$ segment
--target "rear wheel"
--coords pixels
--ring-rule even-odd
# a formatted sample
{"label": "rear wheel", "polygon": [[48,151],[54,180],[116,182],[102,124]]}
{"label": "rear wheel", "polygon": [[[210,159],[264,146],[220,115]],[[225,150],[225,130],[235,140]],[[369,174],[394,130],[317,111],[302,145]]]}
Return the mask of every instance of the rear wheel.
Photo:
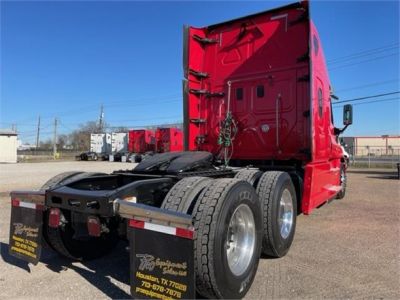
{"label": "rear wheel", "polygon": [[199,195],[205,187],[213,181],[211,179],[204,177],[188,177],[181,180],[173,186],[166,196],[163,202],[161,207],[168,210],[191,214],[196,201]]}
{"label": "rear wheel", "polygon": [[257,185],[257,193],[261,202],[263,214],[263,231],[262,250],[264,254],[273,257],[281,257],[287,254],[289,250],[293,240],[295,232],[297,211],[297,202],[295,189],[289,174],[285,172],[274,171],[264,172]]}
{"label": "rear wheel", "polygon": [[261,249],[261,238],[262,218],[259,201],[254,189],[249,183],[236,179],[215,179],[201,193],[192,213],[195,230],[195,239],[194,243],[195,259],[196,287],[199,294],[208,298],[243,298],[250,287],[256,273]]}
{"label": "rear wheel", "polygon": [[48,180],[45,184],[44,183],[40,189],[40,191],[45,191],[49,189],[54,188],[61,185],[61,183],[65,182],[69,179],[83,173],[83,172],[76,171],[73,171],[69,172],[64,172],[57,175]]}
{"label": "rear wheel", "polygon": [[[103,256],[110,252],[114,248],[118,241],[117,225],[114,219],[110,219],[107,225],[108,225],[109,233],[104,233],[99,237],[94,237],[88,236],[84,239],[75,239],[74,236],[75,232],[71,225],[71,215],[69,211],[62,210],[62,216],[63,224],[56,228],[46,226],[45,235],[49,244],[55,251],[61,255],[74,260],[88,260],[98,258]],[[47,210],[45,222],[48,223],[49,214]]]}
{"label": "rear wheel", "polygon": [[[70,211],[61,210],[62,214],[61,218],[62,224],[57,228],[53,228],[49,226],[49,210],[45,211],[43,235],[48,245],[58,253],[63,256],[76,260],[87,260],[100,257],[111,251],[118,242],[117,223],[115,219],[111,218],[107,220],[101,220],[106,223],[109,230],[109,233],[104,233],[99,237],[88,237],[84,239],[75,239],[74,236],[75,232],[71,224],[71,215]],[[105,175],[104,173],[84,172],[65,172],[54,177],[45,183],[41,189],[43,191],[61,186],[77,180],[93,176]]]}
{"label": "rear wheel", "polygon": [[236,173],[235,178],[247,181],[248,182],[255,188],[259,180],[263,173],[263,172],[257,169],[243,169]]}

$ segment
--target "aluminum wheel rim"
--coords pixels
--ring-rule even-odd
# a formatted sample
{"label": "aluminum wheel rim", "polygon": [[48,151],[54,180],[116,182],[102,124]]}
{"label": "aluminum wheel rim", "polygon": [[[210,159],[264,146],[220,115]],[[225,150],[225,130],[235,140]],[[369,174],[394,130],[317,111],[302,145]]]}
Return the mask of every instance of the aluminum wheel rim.
{"label": "aluminum wheel rim", "polygon": [[280,234],[283,239],[286,239],[290,234],[292,229],[293,223],[293,205],[292,198],[291,194],[288,189],[285,189],[282,193],[280,201],[279,213],[279,217],[278,222],[279,222]]}
{"label": "aluminum wheel rim", "polygon": [[341,170],[341,175],[340,180],[341,178],[341,185],[343,191],[344,188],[346,179],[345,174],[343,170]]}
{"label": "aluminum wheel rim", "polygon": [[255,237],[255,226],[254,217],[252,212],[248,205],[244,204],[240,204],[235,210],[230,220],[227,234],[226,245],[226,252],[228,264],[231,271],[234,275],[239,276],[243,274],[246,271],[250,264],[253,256],[256,238]]}

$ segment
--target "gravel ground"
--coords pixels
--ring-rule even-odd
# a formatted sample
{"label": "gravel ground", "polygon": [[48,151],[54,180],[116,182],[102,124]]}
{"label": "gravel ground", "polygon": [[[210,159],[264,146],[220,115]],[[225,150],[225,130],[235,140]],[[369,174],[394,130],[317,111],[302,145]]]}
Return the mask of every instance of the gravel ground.
{"label": "gravel ground", "polygon": [[[400,181],[393,178],[393,172],[376,170],[354,170],[349,175],[347,196],[342,200],[332,202],[314,211],[311,216],[298,216],[297,230],[292,248],[286,257],[279,259],[261,259],[255,280],[247,296],[248,299],[327,298],[371,298],[400,299]],[[0,165],[0,238],[1,248],[0,273],[0,298],[7,298],[121,298],[129,298],[129,277],[128,266],[129,262],[124,243],[120,243],[116,250],[109,256],[86,263],[73,263],[60,257],[48,249],[44,249],[41,261],[37,266],[29,265],[8,255],[8,238],[10,207],[10,201],[7,193],[13,189],[27,189],[38,188],[50,177],[60,172],[74,170],[109,172],[116,169],[132,168],[132,164],[101,162],[56,162],[28,164]]]}

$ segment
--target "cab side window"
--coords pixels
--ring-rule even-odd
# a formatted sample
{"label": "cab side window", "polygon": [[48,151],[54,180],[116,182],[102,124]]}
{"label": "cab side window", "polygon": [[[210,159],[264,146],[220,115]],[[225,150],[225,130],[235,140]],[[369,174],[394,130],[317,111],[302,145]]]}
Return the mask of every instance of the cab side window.
{"label": "cab side window", "polygon": [[323,97],[322,90],[320,87],[318,90],[318,107],[319,117],[322,118],[323,110]]}

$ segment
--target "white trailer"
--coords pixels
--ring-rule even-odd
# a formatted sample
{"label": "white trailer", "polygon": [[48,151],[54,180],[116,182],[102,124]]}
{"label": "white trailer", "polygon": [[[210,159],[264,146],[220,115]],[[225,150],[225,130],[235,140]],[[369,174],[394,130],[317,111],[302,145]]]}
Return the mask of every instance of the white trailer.
{"label": "white trailer", "polygon": [[91,134],[90,143],[90,151],[100,154],[103,153],[109,154],[111,151],[111,134],[105,133],[100,133],[96,134]]}
{"label": "white trailer", "polygon": [[111,136],[111,151],[112,153],[125,152],[127,151],[128,140],[128,136],[127,133],[112,133]]}

